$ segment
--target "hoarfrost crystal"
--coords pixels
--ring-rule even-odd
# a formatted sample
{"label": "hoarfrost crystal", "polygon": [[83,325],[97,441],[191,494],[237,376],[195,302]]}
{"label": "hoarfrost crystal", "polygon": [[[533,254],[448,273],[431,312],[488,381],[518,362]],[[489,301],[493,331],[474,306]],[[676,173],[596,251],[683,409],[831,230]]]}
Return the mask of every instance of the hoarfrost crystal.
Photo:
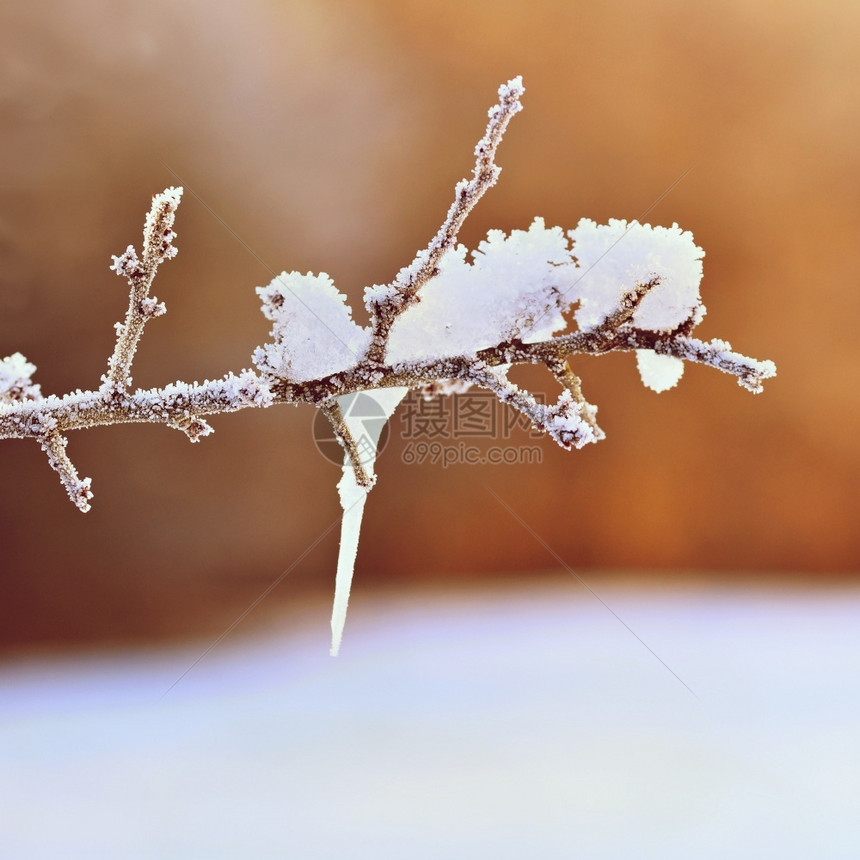
{"label": "hoarfrost crystal", "polygon": [[40,386],[32,383],[31,378],[36,369],[21,353],[16,352],[0,360],[0,403],[10,403],[37,399],[41,397]]}

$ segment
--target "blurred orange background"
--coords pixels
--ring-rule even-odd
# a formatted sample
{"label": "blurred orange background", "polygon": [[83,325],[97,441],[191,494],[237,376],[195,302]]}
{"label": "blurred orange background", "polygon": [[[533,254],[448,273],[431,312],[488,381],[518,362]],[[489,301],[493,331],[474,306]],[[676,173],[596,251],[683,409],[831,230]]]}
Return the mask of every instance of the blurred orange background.
{"label": "blurred orange background", "polygon": [[[268,333],[253,290],[281,269],[329,273],[363,318],[361,288],[386,281],[428,241],[450,204],[454,183],[468,172],[498,84],[520,73],[526,86],[525,111],[513,121],[498,156],[503,177],[471,216],[460,238],[472,248],[490,228],[525,228],[535,215],[569,228],[581,218],[635,218],[690,229],[707,253],[702,293],[709,312],[699,334],[728,339],[740,352],[777,361],[779,376],[756,398],[716,371],[689,366],[679,388],[659,396],[642,388],[631,355],[574,361],[608,439],[571,455],[543,440],[539,466],[406,465],[396,417],[365,517],[355,588],[523,576],[558,567],[553,557],[488,491],[496,492],[572,568],[635,572],[642,581],[673,576],[853,578],[859,566],[857,340],[860,212],[860,6],[854,3],[638,2],[393,2],[108,3],[85,0],[0,5],[0,353],[22,352],[34,364],[45,394],[97,386],[126,304],[124,285],[108,268],[110,256],[137,242],[151,195],[173,183],[188,189],[177,219],[179,257],[161,270],[154,290],[169,312],[147,328],[135,364],[135,383],[145,387],[239,371]],[[93,477],[94,509],[84,517],[71,505],[35,443],[9,440],[2,445],[0,646],[7,648],[218,632],[285,570],[299,561],[257,614],[332,584],[337,550],[337,521],[336,468],[317,453],[311,436],[312,409],[245,411],[213,420],[217,435],[191,448],[183,435],[150,425],[101,428],[71,435],[68,451],[82,474]],[[545,377],[523,375],[540,391]]]}

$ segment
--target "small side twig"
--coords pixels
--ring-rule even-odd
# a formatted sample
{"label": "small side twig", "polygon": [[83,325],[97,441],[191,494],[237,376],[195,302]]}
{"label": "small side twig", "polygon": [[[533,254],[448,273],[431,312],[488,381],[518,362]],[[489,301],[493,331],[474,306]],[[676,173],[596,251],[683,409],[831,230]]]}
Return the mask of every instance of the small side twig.
{"label": "small side twig", "polygon": [[93,497],[90,477],[80,479],[76,469],[66,453],[67,438],[55,432],[43,435],[39,439],[42,449],[46,453],[49,464],[58,474],[62,484],[71,500],[80,511],[85,512],[90,510],[89,500]]}
{"label": "small side twig", "polygon": [[683,336],[671,338],[662,338],[653,332],[636,330],[628,335],[628,348],[633,349],[651,349],[656,353],[706,365],[736,377],[739,385],[756,394],[763,392],[763,382],[776,376],[776,365],[771,360],[757,360],[733,351],[730,343],[717,339],[706,342],[695,338]]}
{"label": "small side twig", "polygon": [[605,438],[605,434],[597,423],[596,418],[597,407],[589,403],[583,395],[581,379],[574,373],[566,359],[549,358],[544,363],[564,390],[568,392],[575,403],[580,404],[580,413],[583,420],[591,427],[595,441]]}
{"label": "small side twig", "polygon": [[437,266],[445,252],[455,245],[460,228],[482,195],[497,182],[501,169],[495,163],[495,155],[511,118],[522,109],[521,99],[524,89],[521,77],[516,77],[498,88],[499,102],[488,111],[489,121],[484,135],[475,147],[476,160],[472,178],[460,180],[455,187],[455,198],[441,226],[427,247],[418,253],[412,263],[401,270],[393,281],[386,286],[367,289],[366,304],[371,316],[372,339],[366,357],[373,362],[383,362],[389,333],[395,319],[414,302],[421,287],[437,273]]}
{"label": "small side twig", "polygon": [[522,390],[507,378],[505,370],[499,367],[491,368],[477,364],[468,372],[467,380],[494,393],[500,401],[518,410],[530,420],[534,427],[546,433],[564,449],[579,448],[604,438],[603,432],[596,424],[596,409],[581,398],[576,399],[569,389],[563,390],[557,402],[551,405],[538,403],[532,395]]}
{"label": "small side twig", "polygon": [[183,189],[171,187],[154,197],[144,225],[142,253],[143,260],[139,259],[133,245],[129,245],[121,255],[113,257],[112,270],[127,280],[130,287],[129,303],[124,323],[116,323],[117,339],[114,350],[108,361],[108,371],[102,378],[101,391],[107,396],[126,390],[131,383],[131,365],[145,325],[149,320],[166,312],[165,305],[148,295],[160,263],[177,255],[177,250],[171,241],[177,236],[173,230],[175,215]]}
{"label": "small side twig", "polygon": [[660,285],[660,277],[654,277],[643,283],[636,283],[635,288],[623,295],[617,308],[594,330],[597,334],[614,333],[630,322],[647,294]]}
{"label": "small side twig", "polygon": [[356,478],[356,483],[366,491],[370,492],[375,482],[375,475],[370,474],[364,466],[361,452],[353,434],[348,426],[341,409],[336,400],[332,399],[319,404],[320,409],[329,421],[331,425],[336,438],[344,449]]}

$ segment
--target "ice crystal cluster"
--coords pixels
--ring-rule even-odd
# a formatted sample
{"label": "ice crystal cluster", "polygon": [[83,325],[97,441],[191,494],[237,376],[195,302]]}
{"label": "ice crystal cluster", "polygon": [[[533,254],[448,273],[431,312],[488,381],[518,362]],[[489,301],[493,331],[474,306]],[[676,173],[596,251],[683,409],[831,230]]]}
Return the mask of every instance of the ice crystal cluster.
{"label": "ice crystal cluster", "polygon": [[[459,229],[481,196],[499,179],[495,155],[510,119],[521,110],[522,82],[518,77],[499,88],[499,102],[490,109],[487,129],[476,147],[473,174],[456,185],[453,203],[435,236],[390,283],[368,287],[364,294],[369,323],[362,326],[327,274],[283,273],[258,290],[264,316],[271,322],[270,341],[255,349],[251,358],[255,368],[202,383],[175,382],[153,390],[132,389],[131,365],[145,325],[167,309],[150,293],[159,265],[176,256],[174,222],[183,189],[170,187],[155,197],[146,219],[140,257],[132,244],[110,266],[130,286],[126,319],[116,324],[117,341],[98,389],[45,397],[31,379],[36,368],[17,352],[0,361],[0,438],[33,438],[41,445],[72,501],[84,512],[90,508],[91,478],[80,478],[66,452],[68,431],[101,425],[134,422],[161,423],[184,432],[194,443],[212,432],[206,416],[279,404],[309,403],[324,412],[344,450],[343,474],[338,486],[343,513],[332,622],[332,654],[340,647],[366,497],[375,482],[375,458],[381,424],[372,433],[349,416],[348,400],[360,392],[375,399],[387,420],[411,388],[429,396],[442,396],[477,385],[491,392],[566,449],[578,448],[605,437],[568,359],[579,354],[634,352],[643,384],[659,392],[678,383],[686,360],[706,364],[735,376],[741,385],[756,394],[776,371],[772,362],[755,360],[734,352],[726,341],[702,341],[691,335],[705,312],[699,293],[704,252],[676,224],[668,228],[618,220],[603,226],[583,218],[573,230],[547,226],[539,217],[525,230],[491,231],[473,252],[456,242]],[[543,364],[558,381],[557,402],[544,404],[506,378],[511,365],[522,363]]]}

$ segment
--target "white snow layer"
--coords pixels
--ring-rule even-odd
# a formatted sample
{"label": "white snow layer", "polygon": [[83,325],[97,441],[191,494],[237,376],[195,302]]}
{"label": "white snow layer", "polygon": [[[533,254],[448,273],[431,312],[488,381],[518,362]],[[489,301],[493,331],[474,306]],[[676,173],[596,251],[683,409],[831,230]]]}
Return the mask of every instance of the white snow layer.
{"label": "white snow layer", "polygon": [[576,272],[563,231],[557,227],[546,229],[543,219],[537,217],[527,231],[515,230],[507,238],[501,230],[492,230],[467,262],[467,249],[462,245],[444,255],[439,265],[439,273],[421,288],[419,303],[411,307],[397,319],[392,328],[387,357],[392,362],[470,354],[512,338],[533,342],[545,339],[566,326],[560,310],[571,301]]}
{"label": "white snow layer", "polygon": [[436,860],[440,858],[654,860],[860,858],[860,719],[860,593],[855,589],[729,586],[665,589],[645,572],[634,590],[600,579],[600,595],[696,693],[698,701],[587,592],[562,574],[545,582],[527,577],[516,587],[371,592],[352,612],[349,646],[339,660],[328,660],[317,621],[321,607],[299,603],[302,615],[272,616],[271,631],[238,629],[199,659],[208,641],[176,649],[3,660],[0,675],[0,855],[17,860],[200,860],[344,858],[348,860]]}
{"label": "white snow layer", "polygon": [[[331,624],[332,631],[331,656],[337,656],[341,643],[347,612],[364,508],[368,491],[358,485],[348,455],[344,454],[343,476],[337,486],[343,513]],[[355,439],[362,454],[362,463],[369,474],[373,476],[379,440],[385,424],[410,389],[403,387],[380,389],[341,396],[338,400],[346,424]],[[380,414],[368,414],[368,408],[352,409],[359,398],[369,398],[376,402]]]}
{"label": "white snow layer", "polygon": [[705,252],[695,244],[691,233],[680,229],[676,223],[670,229],[610,218],[609,225],[599,225],[589,219],[582,219],[576,228],[568,233],[574,244],[573,253],[580,269],[576,287],[576,297],[582,302],[574,317],[581,329],[588,330],[597,326],[617,307],[624,294],[656,277],[660,279],[659,285],[646,295],[633,317],[636,326],[656,331],[669,331],[686,321],[700,304],[699,286],[702,276],[702,258]]}
{"label": "white snow layer", "polygon": [[637,365],[643,384],[654,391],[659,393],[672,388],[678,383],[684,372],[684,363],[680,358],[658,354],[650,350],[636,350]]}
{"label": "white snow layer", "polygon": [[[513,230],[509,236],[493,229],[471,254],[462,244],[446,253],[439,262],[438,273],[423,286],[416,302],[396,319],[391,330],[386,358],[391,363],[469,355],[514,338],[529,342],[547,339],[567,326],[562,313],[578,302],[575,318],[581,331],[598,327],[636,285],[658,280],[632,318],[636,327],[665,332],[704,312],[699,293],[704,253],[687,231],[613,219],[605,226],[583,218],[567,235],[558,227],[547,228],[540,217],[526,230]],[[356,323],[343,295],[326,274],[283,273],[268,285],[257,289],[265,316],[273,322],[272,342],[256,349],[253,359],[262,373],[298,382],[319,378],[352,367],[365,355],[371,332]],[[676,385],[684,369],[678,359],[639,352],[636,358],[644,384],[658,392]],[[382,288],[370,288],[369,294],[379,293]]]}
{"label": "white snow layer", "polygon": [[[699,294],[703,252],[694,242],[691,234],[674,225],[669,229],[615,219],[605,226],[584,218],[568,235],[573,242],[572,249],[560,227],[546,228],[543,220],[537,217],[527,231],[515,230],[507,238],[502,231],[492,230],[467,261],[468,250],[461,245],[441,258],[439,273],[420,290],[420,301],[400,316],[392,328],[387,357],[390,362],[439,358],[471,354],[514,337],[529,342],[548,338],[566,326],[562,313],[578,301],[575,318],[581,330],[591,330],[616,309],[627,292],[658,277],[659,282],[643,299],[632,320],[637,327],[668,332],[703,310]],[[658,391],[675,384],[681,376],[676,360],[662,356],[639,364],[645,383]]]}
{"label": "white snow layer", "polygon": [[266,286],[257,288],[264,315],[274,323],[271,333],[274,342],[255,349],[254,361],[261,371],[297,382],[323,377],[355,365],[367,349],[371,333],[353,321],[351,309],[346,303],[346,297],[338,291],[330,277],[325,272],[317,275],[283,272]]}

